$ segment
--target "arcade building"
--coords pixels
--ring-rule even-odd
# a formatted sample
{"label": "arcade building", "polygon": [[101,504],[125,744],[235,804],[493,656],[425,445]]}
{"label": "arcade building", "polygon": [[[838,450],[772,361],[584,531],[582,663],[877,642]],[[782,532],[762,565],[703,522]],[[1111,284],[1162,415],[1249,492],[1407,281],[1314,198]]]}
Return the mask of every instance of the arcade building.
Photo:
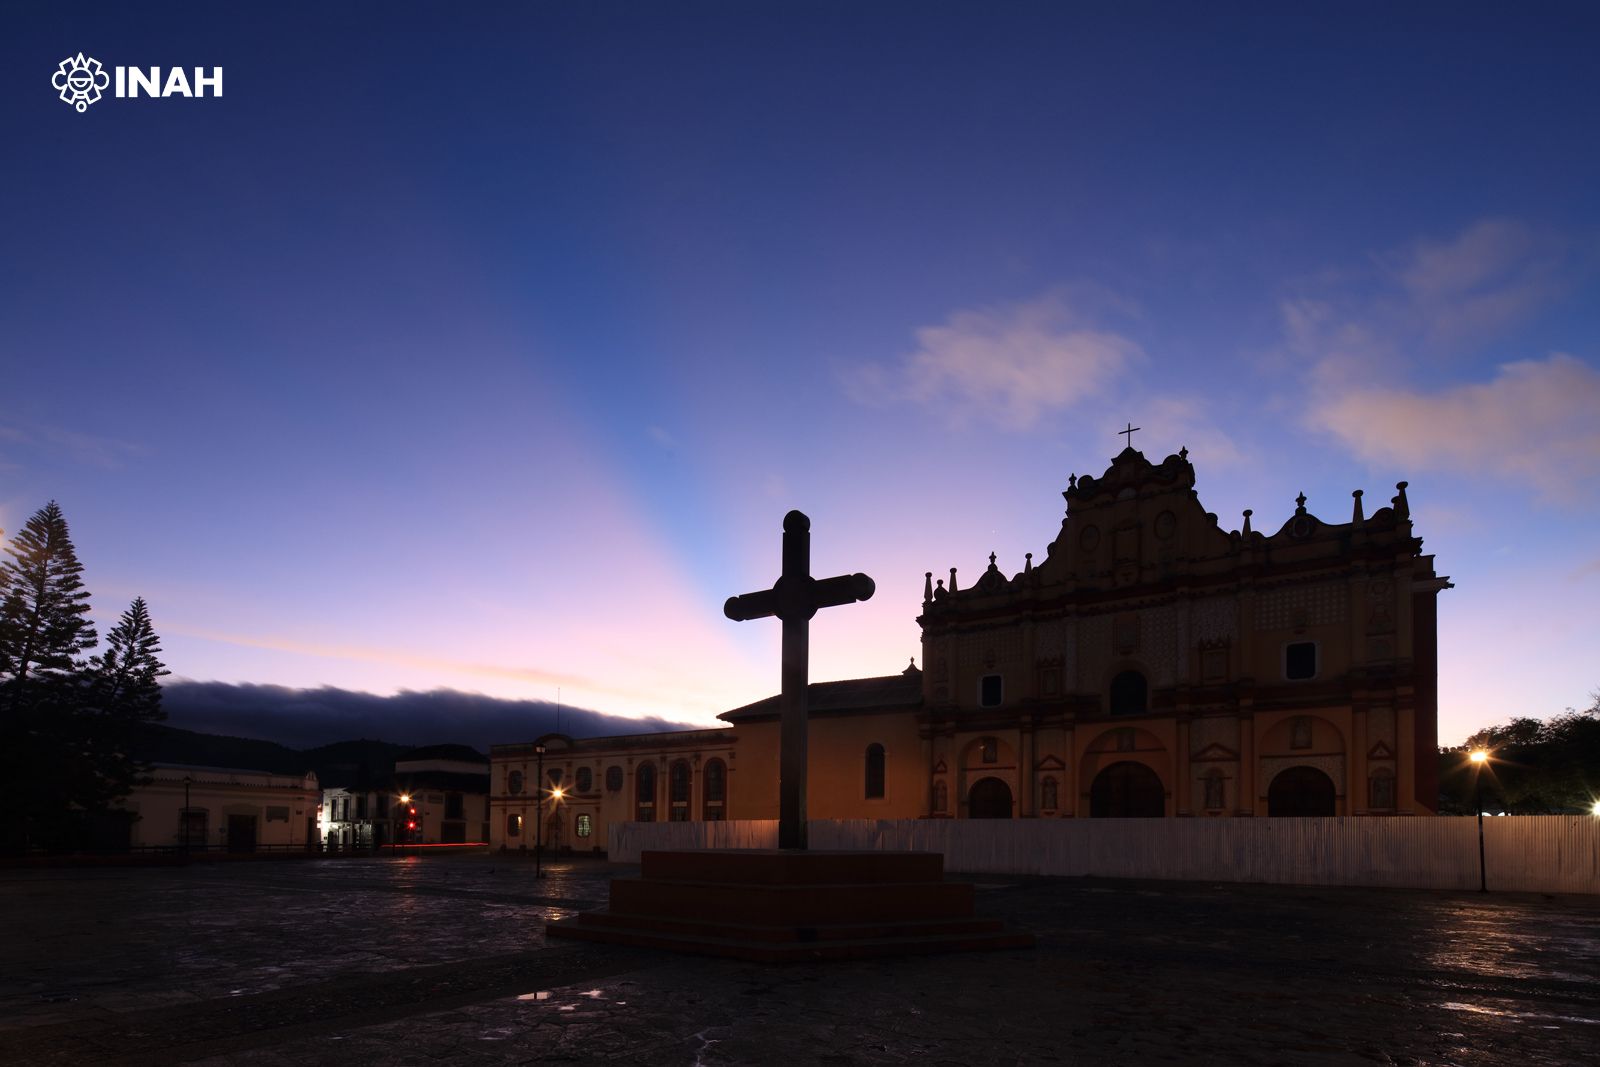
{"label": "arcade building", "polygon": [[[1414,536],[1404,481],[1388,505],[1366,515],[1361,491],[1354,492],[1348,522],[1328,522],[1307,510],[1305,497],[1275,531],[1257,531],[1247,510],[1240,530],[1226,531],[1200,503],[1186,448],[1156,464],[1129,446],[1100,477],[1071,477],[1062,526],[1039,560],[1029,553],[1020,572],[1004,575],[994,557],[972,583],[926,573],[920,615],[923,670],[810,685],[808,816],[819,819],[1327,816],[1432,814],[1437,800],[1436,594],[1450,586]],[[607,825],[617,822],[778,818],[779,701],[775,696],[720,714],[726,728],[580,739],[558,735],[491,748],[490,840],[494,847],[604,850]]]}

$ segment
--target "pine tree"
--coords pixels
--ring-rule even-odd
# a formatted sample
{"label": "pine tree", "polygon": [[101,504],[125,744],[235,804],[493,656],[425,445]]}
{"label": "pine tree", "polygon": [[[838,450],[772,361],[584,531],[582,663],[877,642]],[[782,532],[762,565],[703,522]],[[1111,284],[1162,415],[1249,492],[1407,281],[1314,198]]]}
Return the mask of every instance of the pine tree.
{"label": "pine tree", "polygon": [[91,696],[93,706],[98,712],[126,724],[161,721],[165,716],[161,709],[161,693],[158,678],[169,673],[158,657],[161,648],[143,597],[136,597],[106,638],[106,651],[90,660]]}
{"label": "pine tree", "polygon": [[107,637],[105,653],[91,658],[81,693],[83,703],[76,711],[81,724],[82,775],[74,801],[89,811],[103,810],[111,800],[128,794],[147,768],[131,755],[140,726],[164,719],[158,678],[169,673],[158,657],[160,645],[143,598],[136,598]]}
{"label": "pine tree", "polygon": [[10,558],[0,566],[0,778],[19,800],[15,817],[0,824],[0,839],[9,848],[64,841],[81,812],[104,802],[103,776],[97,771],[82,709],[85,664],[81,655],[97,642],[79,564],[60,505],[52,500],[29,519],[6,550]]}
{"label": "pine tree", "polygon": [[0,566],[5,595],[0,607],[0,709],[12,713],[56,695],[61,684],[70,681],[82,666],[79,656],[96,643],[97,636],[89,617],[89,595],[81,580],[82,569],[71,541],[68,526],[57,502],[51,501],[29,519],[6,551],[12,558]]}

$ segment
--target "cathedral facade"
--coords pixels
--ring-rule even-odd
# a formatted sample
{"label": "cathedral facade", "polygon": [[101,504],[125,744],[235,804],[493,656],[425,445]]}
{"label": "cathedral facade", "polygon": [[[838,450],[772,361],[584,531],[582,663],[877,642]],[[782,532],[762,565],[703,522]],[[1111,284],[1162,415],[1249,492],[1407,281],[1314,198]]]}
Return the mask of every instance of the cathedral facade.
{"label": "cathedral facade", "polygon": [[[1074,476],[1066,490],[1067,514],[1043,558],[1006,577],[994,561],[973,583],[926,574],[920,617],[923,668],[883,677],[811,684],[808,797],[810,818],[1010,818],[1426,815],[1437,799],[1436,594],[1449,586],[1413,534],[1404,482],[1388,505],[1367,516],[1358,490],[1347,522],[1327,522],[1307,510],[1305,497],[1276,531],[1254,531],[1248,510],[1241,530],[1227,531],[1200,505],[1186,449],[1155,464],[1130,446],[1098,478]],[[722,713],[727,728],[576,740],[559,735],[493,749],[491,841],[498,846],[604,847],[606,826],[614,822],[777,818],[778,697]],[[542,767],[546,789],[541,800],[533,788]]]}

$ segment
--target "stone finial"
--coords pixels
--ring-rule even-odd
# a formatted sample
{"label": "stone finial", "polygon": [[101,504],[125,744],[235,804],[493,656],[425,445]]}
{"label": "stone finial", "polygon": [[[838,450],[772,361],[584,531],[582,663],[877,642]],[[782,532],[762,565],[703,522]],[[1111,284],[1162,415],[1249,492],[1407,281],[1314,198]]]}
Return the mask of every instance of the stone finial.
{"label": "stone finial", "polygon": [[1188,456],[1188,450],[1186,446],[1180,448],[1178,455],[1180,459],[1187,462]]}
{"label": "stone finial", "polygon": [[924,602],[926,603],[932,600],[933,595],[932,572],[925,572]]}
{"label": "stone finial", "polygon": [[914,655],[909,660],[908,668],[902,673],[906,674],[913,674],[917,672],[917,669]]}
{"label": "stone finial", "polygon": [[1307,499],[1306,495],[1302,491],[1296,498],[1297,505],[1296,514],[1305,514],[1305,506]]}
{"label": "stone finial", "polygon": [[1397,518],[1409,518],[1409,505],[1406,493],[1408,482],[1402,481],[1395,484],[1398,492],[1392,502]]}
{"label": "stone finial", "polygon": [[1069,488],[1076,489],[1077,477],[1075,473],[1071,473],[1069,476]]}
{"label": "stone finial", "polygon": [[957,568],[951,567],[949,573],[949,590],[953,595],[957,590]]}
{"label": "stone finial", "polygon": [[1032,553],[1030,552],[1025,554],[1025,564],[1024,573],[1031,573],[1032,569]]}
{"label": "stone finial", "polygon": [[1360,525],[1364,524],[1364,517],[1362,497],[1363,497],[1363,491],[1358,489],[1352,492],[1353,500],[1352,524],[1356,525]]}
{"label": "stone finial", "polygon": [[996,553],[992,551],[989,557],[990,570],[996,569],[996,565],[997,557]]}
{"label": "stone finial", "polygon": [[1253,509],[1244,509],[1243,514],[1243,524],[1242,533],[1247,536],[1252,532],[1251,521],[1251,517],[1253,513]]}
{"label": "stone finial", "polygon": [[939,579],[936,583],[934,595],[934,600],[942,600],[948,595],[944,585],[943,579]]}

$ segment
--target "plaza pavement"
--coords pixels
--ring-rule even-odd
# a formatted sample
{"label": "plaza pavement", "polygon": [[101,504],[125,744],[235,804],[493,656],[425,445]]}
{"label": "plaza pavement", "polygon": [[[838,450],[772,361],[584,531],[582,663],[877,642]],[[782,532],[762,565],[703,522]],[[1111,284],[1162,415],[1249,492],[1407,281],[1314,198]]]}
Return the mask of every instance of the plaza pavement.
{"label": "plaza pavement", "polygon": [[1038,933],[1037,949],[830,964],[762,965],[570,942],[545,943],[544,921],[604,903],[607,879],[622,869],[591,860],[551,862],[542,881],[523,857],[477,855],[196,864],[174,868],[0,870],[0,1064],[485,1065],[548,1063],[721,1064],[1591,1064],[1600,1062],[1600,898],[993,877],[979,878],[979,911]]}

